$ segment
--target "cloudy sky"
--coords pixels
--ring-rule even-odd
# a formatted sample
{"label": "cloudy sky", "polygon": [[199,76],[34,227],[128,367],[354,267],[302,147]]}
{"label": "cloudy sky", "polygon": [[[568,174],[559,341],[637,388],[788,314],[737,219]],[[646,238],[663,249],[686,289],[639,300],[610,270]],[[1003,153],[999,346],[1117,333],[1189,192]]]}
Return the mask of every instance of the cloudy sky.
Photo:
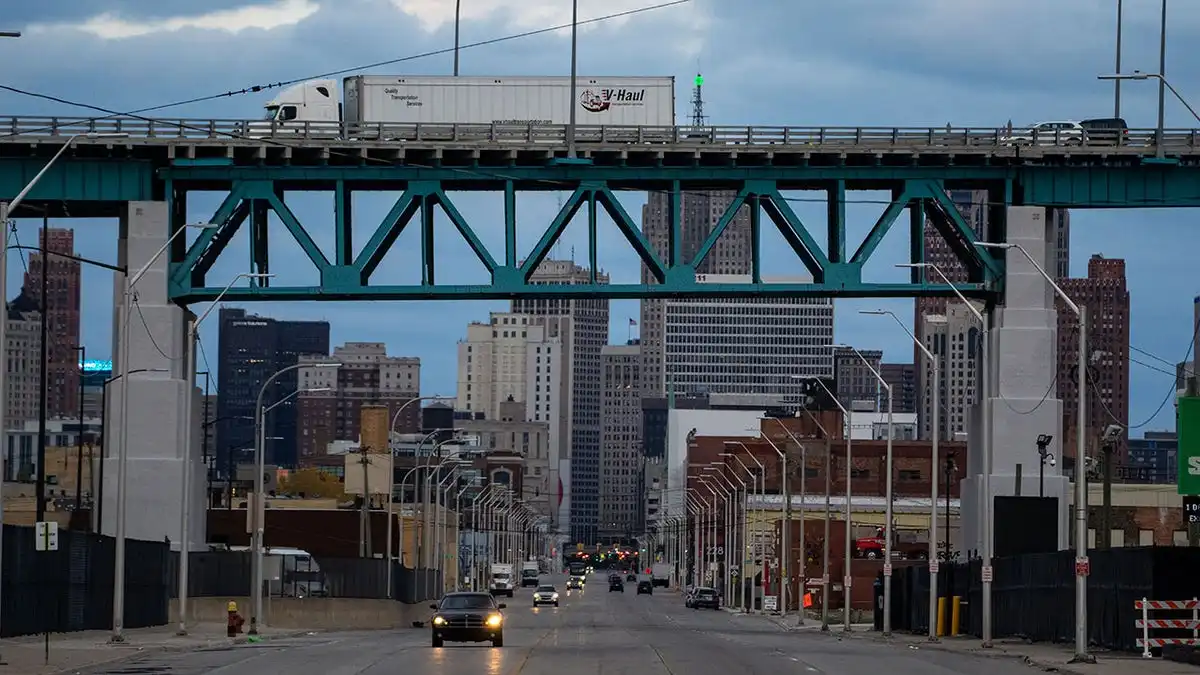
{"label": "cloudy sky", "polygon": [[[669,75],[677,77],[677,113],[688,115],[689,84],[698,70],[705,74],[706,111],[712,124],[823,126],[995,126],[1110,115],[1114,88],[1095,77],[1114,70],[1115,0],[842,0],[836,3],[801,0],[693,1],[683,5],[589,26],[580,33],[579,60],[582,75]],[[6,3],[0,29],[25,31],[20,40],[0,40],[0,83],[116,110],[132,110],[356,67],[446,49],[453,44],[453,0],[61,0]],[[1173,407],[1162,405],[1173,381],[1168,364],[1184,358],[1191,333],[1192,298],[1199,293],[1193,270],[1197,213],[1187,210],[1127,210],[1072,213],[1072,275],[1084,275],[1090,254],[1127,259],[1134,321],[1131,412],[1132,433],[1173,427]],[[273,316],[333,321],[333,341],[386,341],[392,353],[421,357],[425,393],[454,393],[455,343],[470,320],[482,320],[505,303],[259,304],[251,309]],[[462,51],[463,75],[567,75],[570,61],[568,32],[560,31]],[[465,45],[570,21],[570,0],[462,0],[462,40]],[[911,317],[911,301],[838,301],[837,341],[884,350],[886,360],[911,360],[912,347],[902,332],[856,312],[882,306]],[[1200,7],[1178,2],[1171,8],[1167,74],[1177,89],[1200,100],[1200,56],[1185,46],[1200,38]],[[1158,70],[1158,3],[1126,3],[1125,70]],[[107,355],[111,340],[111,274],[85,268],[84,339],[90,355]],[[156,115],[208,119],[257,118],[269,93],[233,96],[160,110]],[[115,221],[72,221],[83,256],[115,260]],[[278,285],[310,283],[314,277],[276,223],[272,256]],[[331,199],[296,194],[293,206],[320,246],[331,252]],[[1135,81],[1124,86],[1122,112],[1133,128],[1156,124],[1156,86]],[[564,196],[549,194],[520,202],[521,246],[528,251]],[[7,115],[87,116],[88,110],[0,91],[0,109]],[[633,282],[637,263],[609,228],[600,239],[600,261],[617,282]],[[458,206],[494,248],[501,242],[493,198],[463,196]],[[479,280],[465,246],[447,237],[438,254],[445,282]],[[892,279],[905,251],[902,228],[896,228],[865,273],[869,280]],[[453,58],[444,54],[401,61],[369,73],[449,75]],[[374,281],[412,282],[413,248],[405,235]],[[386,194],[355,203],[355,229],[361,242],[390,206]],[[856,193],[851,238],[863,236],[882,208],[883,195]],[[581,19],[652,5],[654,0],[579,0]],[[208,278],[215,284],[245,270],[247,243],[233,244]],[[555,255],[587,260],[586,231],[572,225]],[[625,341],[635,303],[613,302],[613,341]],[[802,270],[791,257],[769,255],[766,274],[796,274]],[[1184,107],[1168,100],[1167,126],[1196,126]],[[803,204],[796,210],[812,229],[821,230],[822,205]],[[216,196],[192,202],[194,220],[209,218]],[[216,321],[201,330],[207,352],[216,361]],[[35,242],[37,222],[21,221],[21,241]],[[9,282],[18,284],[22,264],[11,262]],[[640,202],[631,196],[625,205],[636,216]]]}

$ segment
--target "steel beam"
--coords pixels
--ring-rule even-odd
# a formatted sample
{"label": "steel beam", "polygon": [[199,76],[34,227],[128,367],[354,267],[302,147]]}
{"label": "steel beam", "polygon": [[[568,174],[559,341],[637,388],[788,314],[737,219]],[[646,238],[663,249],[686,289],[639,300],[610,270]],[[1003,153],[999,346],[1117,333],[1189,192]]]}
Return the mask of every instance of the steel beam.
{"label": "steel beam", "polygon": [[[341,178],[331,184],[318,183],[334,192],[335,212],[331,223],[337,248],[332,262],[316,246],[312,237],[283,200],[284,185],[240,170],[243,178],[229,184],[229,194],[209,220],[220,226],[207,230],[185,251],[173,252],[170,294],[178,303],[212,299],[225,288],[208,285],[206,275],[247,218],[251,221],[252,266],[265,273],[270,243],[257,225],[270,210],[276,214],[320,277],[317,287],[268,287],[264,284],[229,290],[225,297],[231,300],[462,299],[505,299],[534,297],[611,298],[774,296],[892,297],[954,294],[951,287],[914,277],[909,283],[872,283],[863,280],[863,269],[892,224],[906,208],[927,214],[972,275],[958,290],[973,297],[990,298],[1000,292],[1001,263],[973,245],[973,233],[946,197],[944,183],[930,178],[892,183],[893,199],[857,252],[846,258],[846,180],[822,183],[830,197],[828,239],[820,244],[791,207],[779,181],[763,179],[726,182],[720,187],[736,189],[736,196],[693,259],[683,259],[673,242],[660,256],[617,198],[615,190],[669,191],[669,204],[678,204],[683,192],[708,187],[708,181],[639,182],[628,178],[622,181],[586,180],[555,184],[573,190],[529,252],[516,250],[515,201],[526,181],[508,178],[485,185],[505,195],[505,251],[494,256],[448,196],[448,181],[421,177],[387,185]],[[653,280],[647,284],[588,283],[568,286],[534,284],[533,275],[574,218],[587,216],[590,267],[596,270],[596,225],[601,209],[609,215]],[[753,270],[749,282],[714,284],[701,279],[697,271],[739,211],[750,208]],[[487,284],[439,284],[435,272],[434,214],[441,209],[490,276]],[[361,250],[354,255],[347,206],[356,187],[404,189]],[[765,214],[785,240],[797,263],[809,271],[812,283],[778,283],[763,281],[761,266],[761,214]],[[373,285],[372,276],[407,227],[416,223],[420,231],[421,280],[411,285]],[[191,177],[172,173],[169,181],[175,199],[184,201]],[[668,242],[682,241],[680,219],[673,217]],[[921,262],[922,246],[913,245],[914,262]],[[911,237],[923,240],[922,228],[912,228]],[[210,180],[195,181],[207,188]]]}

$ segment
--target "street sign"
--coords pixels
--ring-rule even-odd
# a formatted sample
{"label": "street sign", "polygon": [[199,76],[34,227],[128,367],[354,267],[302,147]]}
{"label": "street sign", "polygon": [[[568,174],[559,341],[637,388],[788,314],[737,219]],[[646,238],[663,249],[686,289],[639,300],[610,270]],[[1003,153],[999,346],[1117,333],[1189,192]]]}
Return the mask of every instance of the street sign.
{"label": "street sign", "polygon": [[776,611],[778,607],[778,601],[777,596],[765,596],[762,603],[764,611]]}
{"label": "street sign", "polygon": [[1090,573],[1090,563],[1089,558],[1085,557],[1075,558],[1075,572],[1076,576],[1087,577]]}
{"label": "street sign", "polygon": [[883,567],[883,573],[886,578],[892,576],[892,567],[891,563],[885,563]]}
{"label": "street sign", "polygon": [[1200,497],[1196,496],[1183,496],[1183,506],[1185,522],[1189,524],[1200,524]]}
{"label": "street sign", "polygon": [[1178,495],[1200,495],[1200,397],[1179,397],[1177,403],[1178,449],[1177,453],[1179,462],[1177,483]]}
{"label": "street sign", "polygon": [[43,551],[57,551],[59,547],[58,532],[58,523],[53,521],[40,521],[35,524],[35,550],[40,552]]}
{"label": "street sign", "polygon": [[993,582],[993,568],[989,566],[983,566],[981,572],[982,582],[989,583]]}
{"label": "street sign", "polygon": [[843,586],[848,589],[852,587],[852,578],[849,574],[843,577]]}
{"label": "street sign", "polygon": [[936,559],[930,561],[929,566],[929,570],[931,574],[937,574],[939,571],[939,563]]}

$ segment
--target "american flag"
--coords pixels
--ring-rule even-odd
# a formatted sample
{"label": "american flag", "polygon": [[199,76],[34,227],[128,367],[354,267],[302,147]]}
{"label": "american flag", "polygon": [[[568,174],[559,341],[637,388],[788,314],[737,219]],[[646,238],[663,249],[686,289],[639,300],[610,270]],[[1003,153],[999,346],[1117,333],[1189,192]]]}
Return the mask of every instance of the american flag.
{"label": "american flag", "polygon": [[637,321],[632,318],[629,318],[629,326],[635,326],[637,325]]}

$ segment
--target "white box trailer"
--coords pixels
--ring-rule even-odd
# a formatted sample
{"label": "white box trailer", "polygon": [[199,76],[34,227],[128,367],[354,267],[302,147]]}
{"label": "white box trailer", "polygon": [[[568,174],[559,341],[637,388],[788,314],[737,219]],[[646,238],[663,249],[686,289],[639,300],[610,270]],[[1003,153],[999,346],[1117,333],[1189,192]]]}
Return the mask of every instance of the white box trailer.
{"label": "white box trailer", "polygon": [[675,126],[674,77],[578,77],[577,96],[570,96],[570,77],[430,77],[358,75],[344,78],[344,121],[352,123],[433,124],[490,124],[569,125],[572,105],[576,106],[576,124],[588,126],[599,125],[669,127]]}

